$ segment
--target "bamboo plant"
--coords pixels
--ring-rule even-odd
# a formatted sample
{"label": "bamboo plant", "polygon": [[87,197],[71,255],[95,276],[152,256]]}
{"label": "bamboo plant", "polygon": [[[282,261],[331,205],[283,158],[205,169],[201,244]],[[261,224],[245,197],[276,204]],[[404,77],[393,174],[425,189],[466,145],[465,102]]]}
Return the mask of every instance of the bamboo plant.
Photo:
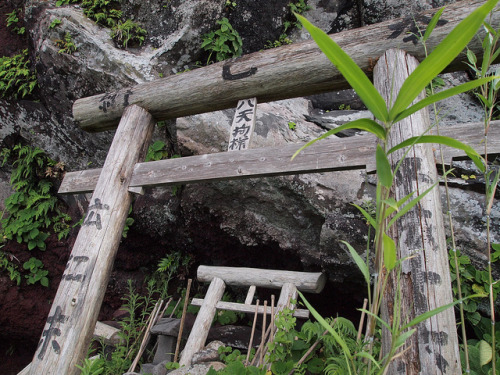
{"label": "bamboo plant", "polygon": [[[311,35],[320,48],[341,73],[376,119],[359,119],[331,130],[300,148],[294,156],[315,142],[346,129],[354,128],[367,131],[375,135],[379,141],[376,151],[376,168],[378,180],[376,192],[376,210],[374,218],[361,207],[357,207],[376,232],[373,247],[374,258],[373,287],[370,291],[371,278],[368,260],[363,260],[350,244],[344,242],[364,277],[369,289],[368,325],[365,339],[367,343],[365,351],[354,353],[350,352],[342,338],[325,322],[325,326],[344,350],[345,361],[350,374],[367,373],[386,374],[389,365],[405,342],[416,330],[415,326],[426,319],[460,302],[460,300],[425,313],[404,324],[400,318],[390,324],[379,317],[380,307],[389,273],[399,271],[399,266],[404,259],[397,259],[397,250],[395,242],[387,233],[389,228],[420,201],[436,184],[417,197],[408,196],[396,201],[390,196],[395,174],[400,165],[392,169],[388,157],[394,151],[421,143],[439,144],[463,150],[482,173],[487,173],[487,161],[473,148],[452,138],[436,135],[422,135],[410,138],[389,149],[388,144],[391,129],[393,125],[423,108],[444,99],[482,86],[500,78],[495,76],[486,76],[431,95],[415,103],[413,103],[425,88],[457,55],[461,53],[482,25],[499,0],[490,0],[470,14],[453,29],[447,36],[420,64],[406,79],[393,103],[386,103],[367,76],[345,52],[325,33],[300,15],[295,15]],[[371,348],[377,322],[388,329],[392,336],[390,351],[379,361],[372,356]],[[423,37],[426,40],[436,25],[442,10],[432,18]],[[325,321],[302,296],[306,305],[321,323]]]}

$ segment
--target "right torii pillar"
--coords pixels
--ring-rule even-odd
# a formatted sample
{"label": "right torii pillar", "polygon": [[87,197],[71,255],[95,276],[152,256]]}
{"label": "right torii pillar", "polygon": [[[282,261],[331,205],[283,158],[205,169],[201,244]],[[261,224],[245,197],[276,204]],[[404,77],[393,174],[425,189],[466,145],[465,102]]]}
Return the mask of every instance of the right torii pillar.
{"label": "right torii pillar", "polygon": [[[439,188],[437,186],[397,223],[390,229],[388,234],[396,242],[398,250],[398,259],[412,257],[402,262],[402,266],[399,284],[393,271],[388,283],[381,309],[382,318],[391,324],[397,293],[401,293],[401,315],[403,324],[421,314],[452,302],[453,300],[446,242]],[[389,374],[457,375],[461,373],[458,340],[454,309],[450,308],[418,324],[416,333],[404,345],[405,353],[394,360],[389,369]],[[438,177],[431,144],[420,144],[413,147],[408,154],[404,155],[405,150],[396,151],[390,155],[390,161],[394,167],[401,158],[405,158],[395,176],[394,197],[397,201],[412,192],[416,192],[415,196],[422,193],[437,181]],[[418,61],[403,50],[390,49],[380,58],[374,69],[374,85],[387,102],[395,99],[404,81],[418,65]],[[410,137],[423,134],[430,126],[428,110],[423,109],[393,126],[390,133],[389,148]],[[387,331],[383,333],[382,349],[386,354],[390,347],[391,338]]]}

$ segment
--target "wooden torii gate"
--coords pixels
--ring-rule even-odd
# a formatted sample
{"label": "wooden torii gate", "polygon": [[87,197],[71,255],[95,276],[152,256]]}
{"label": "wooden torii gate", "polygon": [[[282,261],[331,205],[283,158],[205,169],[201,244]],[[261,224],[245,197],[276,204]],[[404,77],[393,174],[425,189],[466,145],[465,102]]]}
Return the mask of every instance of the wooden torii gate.
{"label": "wooden torii gate", "polygon": [[[103,298],[131,201],[131,193],[141,187],[217,180],[366,168],[370,171],[374,169],[375,139],[368,136],[318,142],[301,153],[293,163],[289,159],[299,146],[295,145],[279,148],[245,150],[144,163],[140,163],[150,142],[155,121],[232,107],[241,99],[256,97],[260,102],[307,95],[343,88],[347,86],[338,72],[322,54],[313,42],[305,42],[253,54],[115,92],[77,100],[73,109],[75,119],[86,131],[101,131],[118,127],[104,165],[102,169],[67,173],[60,190],[61,194],[93,191],[88,211],[72,251],[30,368],[30,375],[49,374],[57,375],[78,373],[76,366],[85,356]],[[371,70],[371,58],[375,59],[389,48],[400,47],[418,58],[423,58],[423,51],[407,34],[413,27],[412,20],[400,19],[334,35],[336,40],[365,71]],[[444,16],[442,24],[435,30],[427,43],[431,49],[471,10],[480,5],[481,0],[450,5]],[[442,130],[478,149],[481,139],[468,127],[458,126]],[[435,367],[422,373],[451,374],[455,372]],[[423,28],[430,19],[429,12],[416,17]],[[429,331],[423,333],[431,343],[439,332]],[[476,53],[482,50],[478,39],[469,47]],[[489,140],[489,146],[500,151],[499,139]],[[498,27],[500,17],[496,14],[491,22],[494,28]],[[458,154],[456,150],[444,156],[447,161]],[[431,286],[449,288],[443,276],[443,283]],[[455,353],[451,349],[443,358],[453,362],[449,355]],[[463,68],[457,61],[448,68]]]}

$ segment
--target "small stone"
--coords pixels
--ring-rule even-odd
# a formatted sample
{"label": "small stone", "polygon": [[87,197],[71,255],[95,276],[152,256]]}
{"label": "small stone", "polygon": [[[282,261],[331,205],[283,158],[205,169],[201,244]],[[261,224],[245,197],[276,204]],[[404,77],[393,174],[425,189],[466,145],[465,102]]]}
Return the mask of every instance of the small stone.
{"label": "small stone", "polygon": [[150,363],[145,363],[147,364],[142,364],[141,367],[140,374],[151,374],[153,371],[155,367],[156,366]]}
{"label": "small stone", "polygon": [[207,362],[209,363],[197,364],[187,367],[183,367],[173,371],[168,374],[170,375],[206,375],[210,368],[212,368],[217,371],[226,368],[224,364],[220,362]]}
{"label": "small stone", "polygon": [[193,355],[192,362],[194,364],[217,361],[220,360],[218,351],[219,347],[224,346],[224,344],[220,341],[211,341],[205,348],[205,349],[198,352]]}

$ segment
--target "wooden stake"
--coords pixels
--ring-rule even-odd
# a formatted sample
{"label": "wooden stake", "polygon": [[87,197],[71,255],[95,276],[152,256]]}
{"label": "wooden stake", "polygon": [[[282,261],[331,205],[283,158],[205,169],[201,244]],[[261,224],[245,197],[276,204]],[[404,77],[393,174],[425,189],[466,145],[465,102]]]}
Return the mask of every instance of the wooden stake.
{"label": "wooden stake", "polygon": [[249,358],[250,356],[253,343],[253,341],[256,325],[257,317],[258,315],[259,299],[257,299],[256,304],[255,312],[252,327],[250,340],[248,346],[248,350],[246,359],[245,363],[245,367],[248,366],[249,362]]}
{"label": "wooden stake", "polygon": [[[321,341],[321,340],[319,337],[315,342],[301,358],[297,363],[297,366],[301,365],[314,350]],[[289,373],[288,375],[292,375],[295,371],[295,369],[292,369]],[[330,331],[326,330],[325,330],[322,335],[323,336],[324,336]]]}
{"label": "wooden stake", "polygon": [[275,294],[271,295],[271,321],[270,323],[271,327],[271,331],[274,331],[275,317],[275,310],[274,312],[275,304]]}
{"label": "wooden stake", "polygon": [[[271,325],[270,324],[265,332],[264,338],[264,342],[268,342],[272,341],[273,338],[276,331],[276,326],[271,327]],[[259,346],[253,359],[251,363],[251,365],[253,365],[256,359],[259,358],[261,351],[265,350],[265,346],[259,345]],[[290,298],[289,298],[287,303],[283,306],[278,306],[278,309],[277,314],[278,312],[283,310],[284,307],[288,308],[290,304]]]}
{"label": "wooden stake", "polygon": [[160,314],[160,310],[162,306],[164,301],[162,300],[156,303],[154,308],[152,312],[149,317],[147,327],[145,331],[144,336],[137,354],[133,362],[128,371],[129,372],[134,372],[137,365],[149,341],[151,328],[156,322]]}
{"label": "wooden stake", "polygon": [[169,316],[171,318],[172,318],[174,314],[177,309],[177,308],[180,303],[182,299],[183,298],[179,298],[179,299],[176,304],[174,308]]}
{"label": "wooden stake", "polygon": [[168,308],[173,299],[173,297],[171,297],[167,302],[164,307],[159,316],[159,318],[160,320],[163,316],[165,312]]}
{"label": "wooden stake", "polygon": [[178,336],[177,340],[175,353],[173,362],[177,362],[178,355],[179,353],[180,345],[182,338],[183,329],[187,310],[192,279],[188,279],[188,283],[185,297],[183,311],[180,324]]}
{"label": "wooden stake", "polygon": [[359,342],[361,338],[364,323],[365,315],[366,315],[365,311],[367,306],[368,300],[366,297],[364,300],[362,309],[363,309],[360,320],[358,329],[357,340]]}
{"label": "wooden stake", "polygon": [[76,240],[40,339],[30,370],[30,375],[51,374],[73,375],[80,372],[76,366],[81,363],[87,352],[111,272],[125,222],[133,196],[128,191],[134,165],[143,158],[150,142],[155,123],[151,115],[141,107],[134,105],[126,108],[112,143],[81,228]]}
{"label": "wooden stake", "polygon": [[[254,365],[255,361],[259,359],[257,358],[260,358],[260,354],[263,349],[264,349],[261,342],[258,348],[253,359],[252,360],[251,365]],[[264,339],[265,343],[267,341],[270,334],[271,334],[272,337],[271,328],[270,325],[265,332]],[[257,364],[258,366],[258,361]],[[264,329],[263,330],[264,332]]]}
{"label": "wooden stake", "polygon": [[[266,327],[267,307],[267,300],[265,300],[264,303],[263,324],[261,341],[261,345],[259,345],[263,348],[265,344],[265,335]],[[262,349],[260,353],[259,364],[262,364],[263,362],[263,354],[264,350]]]}

